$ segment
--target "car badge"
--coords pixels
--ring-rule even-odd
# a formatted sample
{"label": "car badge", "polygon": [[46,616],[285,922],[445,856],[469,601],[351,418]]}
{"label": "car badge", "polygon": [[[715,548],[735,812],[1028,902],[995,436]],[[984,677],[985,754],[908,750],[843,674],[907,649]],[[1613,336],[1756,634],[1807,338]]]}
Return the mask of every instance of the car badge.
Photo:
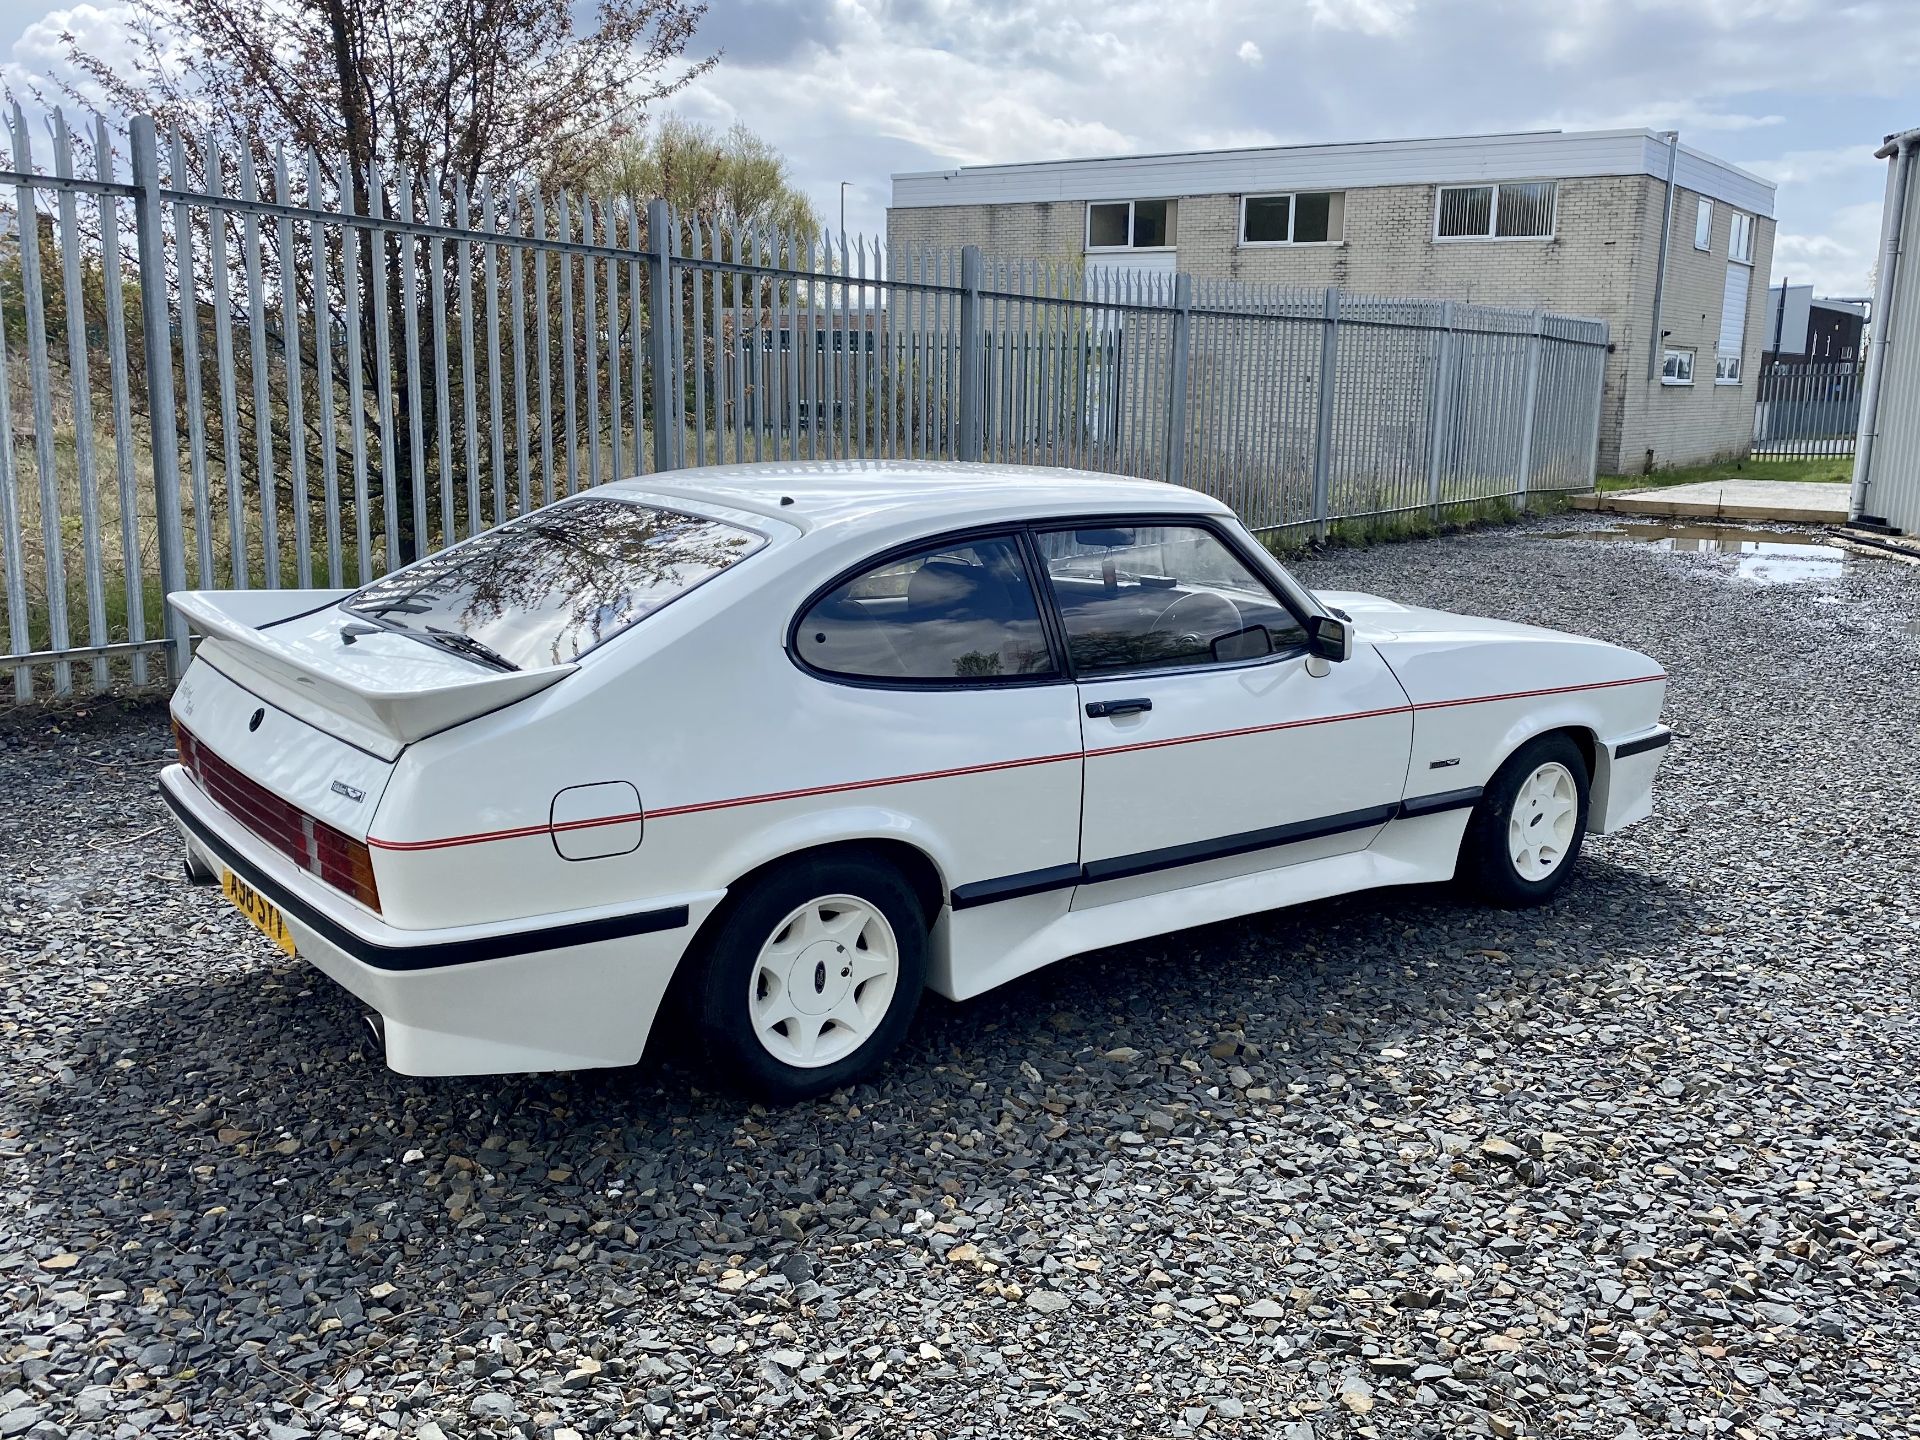
{"label": "car badge", "polygon": [[337,779],[331,782],[331,791],[355,803],[361,803],[364,799],[364,791]]}
{"label": "car badge", "polygon": [[264,708],[256,708],[249,720],[248,727],[250,732],[257,731],[263,722],[264,718]]}

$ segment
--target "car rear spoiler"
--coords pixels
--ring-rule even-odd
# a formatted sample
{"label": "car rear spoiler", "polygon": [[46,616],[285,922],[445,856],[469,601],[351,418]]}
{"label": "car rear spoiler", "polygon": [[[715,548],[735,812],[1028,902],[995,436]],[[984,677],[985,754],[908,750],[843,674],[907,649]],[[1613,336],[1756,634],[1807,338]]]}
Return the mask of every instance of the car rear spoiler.
{"label": "car rear spoiler", "polygon": [[200,653],[234,679],[285,711],[391,761],[406,745],[538,693],[579,668],[575,664],[493,673],[475,672],[474,678],[396,686],[390,678],[314,650],[266,626],[338,603],[353,591],[247,591],[179,591],[168,598],[173,610],[205,637]]}

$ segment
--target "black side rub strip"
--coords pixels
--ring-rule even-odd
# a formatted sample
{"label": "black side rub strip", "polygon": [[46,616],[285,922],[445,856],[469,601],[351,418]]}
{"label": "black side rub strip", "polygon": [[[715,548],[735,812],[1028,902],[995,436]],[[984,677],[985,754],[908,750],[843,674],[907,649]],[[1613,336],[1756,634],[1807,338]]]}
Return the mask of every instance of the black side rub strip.
{"label": "black side rub strip", "polygon": [[285,889],[211,833],[207,826],[162,786],[161,795],[178,819],[256,891],[324,940],[363,964],[388,971],[413,971],[442,968],[681,928],[690,922],[688,907],[679,906],[472,939],[410,946],[385,946],[355,934]]}
{"label": "black side rub strip", "polygon": [[1655,734],[1622,743],[1615,748],[1613,754],[1615,759],[1622,759],[1666,747],[1671,744],[1673,737],[1671,730],[1663,729]]}
{"label": "black side rub strip", "polygon": [[1072,887],[1081,882],[1082,868],[1076,864],[1068,864],[955,886],[950,894],[951,907],[956,910],[1018,898],[1051,890]]}
{"label": "black side rub strip", "polygon": [[1410,798],[1401,802],[1197,842],[1091,862],[1083,866],[1064,865],[960,885],[951,892],[952,909],[959,910],[1087,883],[1098,883],[1275,848],[1380,825],[1399,818],[1414,818],[1474,806],[1483,794],[1481,786]]}
{"label": "black side rub strip", "polygon": [[1482,787],[1469,787],[1461,789],[1403,799],[1398,808],[1399,818],[1412,818],[1470,807],[1478,803],[1483,793]]}
{"label": "black side rub strip", "polygon": [[1264,850],[1384,824],[1399,814],[1398,804],[1380,806],[1196,842],[1090,862],[1082,868],[1086,883],[1097,883]]}

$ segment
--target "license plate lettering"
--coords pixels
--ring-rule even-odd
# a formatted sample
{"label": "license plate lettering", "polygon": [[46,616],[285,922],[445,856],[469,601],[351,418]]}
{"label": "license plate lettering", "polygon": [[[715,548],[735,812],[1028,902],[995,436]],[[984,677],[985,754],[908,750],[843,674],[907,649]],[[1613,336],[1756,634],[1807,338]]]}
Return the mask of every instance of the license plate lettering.
{"label": "license plate lettering", "polygon": [[230,870],[222,870],[222,890],[229,902],[259,930],[287,955],[296,955],[295,942],[278,908]]}

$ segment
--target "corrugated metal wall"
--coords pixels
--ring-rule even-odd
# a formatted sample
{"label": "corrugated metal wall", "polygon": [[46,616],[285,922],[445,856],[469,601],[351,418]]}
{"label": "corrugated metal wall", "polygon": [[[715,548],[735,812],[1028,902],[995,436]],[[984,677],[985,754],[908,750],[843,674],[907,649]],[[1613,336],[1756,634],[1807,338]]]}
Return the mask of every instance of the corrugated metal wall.
{"label": "corrugated metal wall", "polygon": [[[1882,247],[1871,326],[1871,347],[1884,353],[1867,357],[1869,377],[1858,445],[1852,514],[1879,518],[1905,534],[1920,534],[1920,149],[1910,131],[1891,155]],[[1895,241],[1894,260],[1889,266],[1885,241],[1890,228]]]}

